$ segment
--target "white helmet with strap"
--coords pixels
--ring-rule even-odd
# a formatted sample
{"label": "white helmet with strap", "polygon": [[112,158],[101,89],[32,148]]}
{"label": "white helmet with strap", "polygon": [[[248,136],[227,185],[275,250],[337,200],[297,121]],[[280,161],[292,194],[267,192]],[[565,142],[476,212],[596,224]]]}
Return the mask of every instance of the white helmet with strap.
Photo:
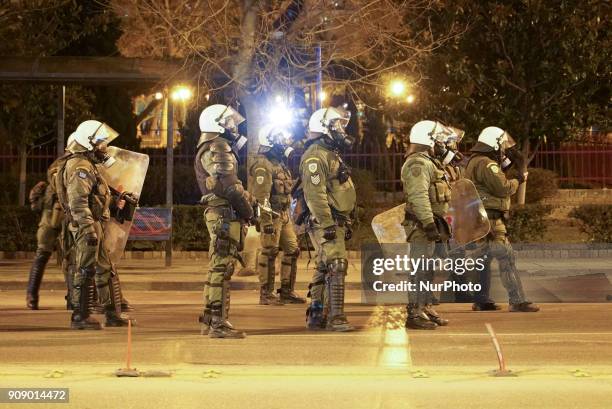
{"label": "white helmet with strap", "polygon": [[113,128],[102,122],[95,120],[86,120],[79,125],[75,131],[70,136],[68,140],[68,147],[73,141],[80,145],[88,151],[92,151],[97,147],[104,144],[108,144],[118,136],[118,134]]}
{"label": "white helmet with strap", "polygon": [[199,126],[201,132],[210,133],[223,133],[227,130],[233,133],[237,133],[238,129],[238,125],[245,121],[245,118],[241,116],[238,112],[231,107],[221,104],[214,104],[204,109],[199,118]]}
{"label": "white helmet with strap", "polygon": [[478,138],[478,142],[482,143],[489,146],[495,150],[495,151],[508,149],[516,144],[514,140],[506,131],[502,129],[497,127],[492,126],[486,128],[482,130]]}
{"label": "white helmet with strap", "polygon": [[343,129],[347,126],[350,119],[350,112],[334,107],[329,107],[327,108],[323,108],[316,111],[312,114],[309,120],[309,131],[312,133],[319,133],[331,136],[332,128],[337,124]]}
{"label": "white helmet with strap", "polygon": [[448,127],[437,121],[425,120],[416,123],[411,129],[409,137],[410,143],[425,145],[433,148],[436,142],[445,144],[451,141],[459,139],[464,135],[458,135],[459,130],[455,130],[454,128]]}

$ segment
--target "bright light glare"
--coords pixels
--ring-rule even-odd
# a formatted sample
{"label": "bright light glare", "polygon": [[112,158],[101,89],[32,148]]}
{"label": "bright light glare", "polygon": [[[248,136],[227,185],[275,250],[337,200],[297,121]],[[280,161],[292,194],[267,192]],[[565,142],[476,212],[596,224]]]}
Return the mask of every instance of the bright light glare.
{"label": "bright light glare", "polygon": [[185,101],[190,99],[192,95],[192,90],[187,87],[183,86],[179,86],[174,89],[171,94],[171,98],[176,101]]}
{"label": "bright light glare", "polygon": [[271,109],[269,116],[269,119],[271,123],[275,125],[282,126],[287,125],[291,123],[293,119],[293,112],[288,108],[284,106],[276,106]]}
{"label": "bright light glare", "polygon": [[161,92],[156,92],[154,96],[156,100],[161,100],[163,97],[163,93]]}
{"label": "bright light glare", "polygon": [[390,88],[391,94],[395,96],[401,96],[404,92],[406,89],[406,85],[403,81],[399,80],[396,80],[391,83]]}
{"label": "bright light glare", "polygon": [[282,103],[283,99],[281,95],[276,95],[275,98],[275,102],[279,104]]}
{"label": "bright light glare", "polygon": [[326,100],[327,96],[326,92],[324,91],[322,91],[319,96],[319,100],[322,102],[324,102]]}
{"label": "bright light glare", "polygon": [[407,100],[406,98],[407,103],[412,104],[415,100],[415,99],[414,95],[410,94],[412,95],[408,95]]}

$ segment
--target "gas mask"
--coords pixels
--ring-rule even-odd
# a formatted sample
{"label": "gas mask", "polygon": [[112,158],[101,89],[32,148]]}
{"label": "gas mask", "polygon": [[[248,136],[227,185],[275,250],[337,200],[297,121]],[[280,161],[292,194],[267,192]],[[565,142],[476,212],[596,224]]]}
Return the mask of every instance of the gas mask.
{"label": "gas mask", "polygon": [[93,152],[93,157],[95,162],[101,164],[106,168],[110,168],[116,161],[116,159],[108,154],[106,145],[102,145],[102,146],[95,148]]}
{"label": "gas mask", "polygon": [[230,140],[230,144],[233,150],[237,153],[245,146],[248,140],[247,138],[236,132],[237,133],[229,132],[231,131],[227,131],[223,134],[227,135],[226,139]]}
{"label": "gas mask", "polygon": [[[451,149],[447,146],[441,143],[436,143],[434,146],[434,156],[439,159],[444,166],[448,165],[453,161],[457,161],[457,155],[461,155],[459,153]],[[459,157],[459,161],[461,160]]]}
{"label": "gas mask", "polygon": [[228,106],[216,121],[218,125],[225,129],[225,131],[221,136],[230,141],[231,146],[233,151],[237,153],[247,144],[247,138],[242,135],[238,132],[238,125],[239,125],[246,120],[234,109]]}
{"label": "gas mask", "polygon": [[339,146],[346,148],[351,148],[355,141],[355,138],[349,135],[345,132],[345,128],[348,123],[349,119],[336,119],[330,124],[329,129],[332,138]]}

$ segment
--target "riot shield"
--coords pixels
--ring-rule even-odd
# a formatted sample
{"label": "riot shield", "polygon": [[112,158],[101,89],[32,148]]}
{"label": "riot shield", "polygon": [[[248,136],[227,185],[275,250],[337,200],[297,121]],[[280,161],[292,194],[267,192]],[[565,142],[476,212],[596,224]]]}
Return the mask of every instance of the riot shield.
{"label": "riot shield", "polygon": [[[116,161],[110,168],[99,167],[100,172],[105,179],[109,186],[120,192],[129,192],[134,194],[135,196],[140,197],[146,174],[149,162],[149,157],[148,155],[126,150],[112,146],[108,146],[108,152]],[[104,224],[104,233],[105,231],[104,243],[109,252],[111,262],[116,266],[120,259],[125,247],[133,221],[126,220],[120,224],[116,219],[112,218]]]}
{"label": "riot shield", "polygon": [[462,178],[453,183],[451,187],[452,189],[449,213],[452,220],[452,234],[456,243],[460,245],[464,245],[479,239],[487,235],[490,229],[490,227],[486,212],[478,193],[473,183],[469,179]]}
{"label": "riot shield", "polygon": [[405,244],[407,239],[404,227],[402,223],[405,217],[405,204],[401,204],[391,209],[381,213],[373,217],[371,225],[374,232],[380,244]]}

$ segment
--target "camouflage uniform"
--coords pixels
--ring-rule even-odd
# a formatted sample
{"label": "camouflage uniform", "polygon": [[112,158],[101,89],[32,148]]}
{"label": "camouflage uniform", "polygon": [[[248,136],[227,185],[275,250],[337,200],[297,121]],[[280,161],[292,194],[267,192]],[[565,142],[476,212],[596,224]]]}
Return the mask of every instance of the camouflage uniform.
{"label": "camouflage uniform", "polygon": [[[317,266],[310,285],[311,304],[308,311],[309,318],[323,316],[323,305],[328,303],[327,329],[347,330],[352,329],[348,324],[344,311],[345,278],[348,268],[348,262],[345,244],[348,229],[350,229],[351,216],[356,204],[356,194],[349,170],[336,150],[323,137],[311,141],[301,159],[300,166],[301,182],[305,199],[310,215],[308,223],[308,232],[317,253]],[[328,301],[324,299],[324,288],[327,288]],[[315,320],[309,320],[314,324]]]}
{"label": "camouflage uniform", "polygon": [[291,173],[285,164],[271,154],[258,154],[254,160],[249,172],[252,179],[252,186],[251,193],[258,202],[262,204],[268,202],[273,211],[279,214],[272,214],[263,210],[258,220],[262,250],[258,263],[258,269],[261,286],[260,304],[277,303],[277,299],[273,295],[275,276],[275,261],[280,249],[284,252],[281,261],[281,287],[278,291],[281,303],[301,303],[305,302],[294,293],[297,271],[297,260],[300,252],[293,223],[289,215],[289,208],[293,183]]}
{"label": "camouflage uniform", "polygon": [[91,283],[94,279],[99,302],[106,312],[106,326],[122,326],[128,323],[120,314],[121,294],[119,283],[110,260],[108,250],[104,245],[104,223],[110,219],[110,206],[114,205],[108,185],[97,169],[95,164],[85,152],[69,153],[62,158],[62,164],[56,176],[56,186],[59,201],[63,208],[67,218],[67,227],[73,247],[73,257],[75,268],[73,279],[72,303],[73,311],[72,327],[76,329],[91,328],[97,329],[96,321],[90,319],[90,309],[95,297],[91,288]]}
{"label": "camouflage uniform", "polygon": [[37,240],[37,248],[35,257],[30,271],[27,292],[27,306],[31,309],[38,309],[39,291],[45,268],[52,253],[56,247],[57,240],[60,233],[63,216],[61,207],[57,201],[57,196],[55,192],[54,177],[58,170],[58,159],[51,164],[47,171],[47,182],[44,194],[40,199],[35,197],[31,194],[32,208],[37,206],[34,202],[40,202],[41,216],[36,236]]}
{"label": "camouflage uniform", "polygon": [[466,177],[472,181],[476,187],[487,213],[491,228],[489,235],[478,242],[481,248],[481,253],[488,255],[486,259],[485,268],[480,274],[481,291],[475,293],[475,302],[482,304],[492,304],[493,302],[489,297],[491,273],[490,267],[493,257],[498,260],[502,283],[508,292],[510,303],[515,304],[528,303],[523,290],[521,281],[516,268],[514,252],[508,239],[505,221],[507,220],[510,207],[510,196],[516,193],[519,183],[516,179],[508,180],[497,162],[486,155],[476,153],[470,158],[465,171]]}
{"label": "camouflage uniform", "polygon": [[244,337],[242,333],[234,332],[228,320],[230,304],[230,295],[229,282],[233,274],[236,262],[241,260],[239,253],[242,249],[247,227],[245,223],[253,217],[253,209],[248,192],[244,191],[242,184],[237,176],[238,160],[227,140],[219,136],[214,136],[199,146],[195,162],[196,178],[203,196],[201,202],[205,207],[204,214],[206,225],[210,236],[209,255],[210,259],[208,277],[204,289],[204,298],[205,306],[204,313],[200,318],[204,331],[212,337]]}
{"label": "camouflage uniform", "polygon": [[[410,259],[417,259],[421,258],[430,259],[445,253],[446,243],[450,235],[450,230],[445,218],[448,212],[451,190],[443,168],[439,161],[431,157],[426,151],[410,153],[401,169],[401,177],[406,203],[406,218],[404,222],[408,242],[410,243]],[[420,289],[420,283],[432,283],[434,271],[423,268],[411,275],[411,281],[416,286],[414,291],[409,291],[408,318],[407,323],[416,322],[418,327],[430,329],[437,327],[430,322],[439,325],[446,325],[446,321],[441,319],[431,307],[433,296],[432,292]],[[427,226],[435,226],[440,236],[439,241],[430,240],[426,231]]]}

